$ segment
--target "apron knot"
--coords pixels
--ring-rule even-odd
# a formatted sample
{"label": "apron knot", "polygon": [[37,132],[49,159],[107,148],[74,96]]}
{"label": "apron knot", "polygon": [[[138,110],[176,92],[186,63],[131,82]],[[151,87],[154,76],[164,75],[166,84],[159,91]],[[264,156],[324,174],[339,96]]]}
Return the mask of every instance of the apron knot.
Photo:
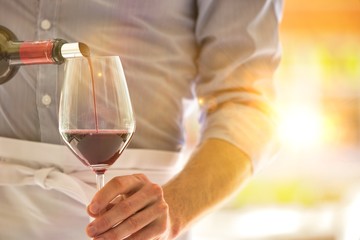
{"label": "apron knot", "polygon": [[51,172],[52,172],[56,169],[52,167],[50,168],[45,168],[39,169],[34,172],[34,180],[35,184],[39,186],[44,189],[51,189],[51,187],[47,186],[46,181]]}

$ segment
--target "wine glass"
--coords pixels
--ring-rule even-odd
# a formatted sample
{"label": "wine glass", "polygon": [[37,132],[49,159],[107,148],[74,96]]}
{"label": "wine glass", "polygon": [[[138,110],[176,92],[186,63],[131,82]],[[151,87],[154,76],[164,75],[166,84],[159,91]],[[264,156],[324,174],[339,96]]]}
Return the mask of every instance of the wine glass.
{"label": "wine glass", "polygon": [[83,164],[90,167],[96,173],[96,182],[98,191],[104,186],[104,175],[106,171],[120,156],[129,143],[135,131],[135,121],[125,77],[119,56],[92,56],[88,58],[77,58],[67,59],[65,65],[64,81],[60,99],[59,116],[59,131],[63,139],[67,145]]}

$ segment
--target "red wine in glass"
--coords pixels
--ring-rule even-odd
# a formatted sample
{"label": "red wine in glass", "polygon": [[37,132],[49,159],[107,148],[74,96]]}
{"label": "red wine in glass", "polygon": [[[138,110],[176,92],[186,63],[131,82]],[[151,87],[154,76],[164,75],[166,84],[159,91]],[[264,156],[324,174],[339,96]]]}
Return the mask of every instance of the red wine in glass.
{"label": "red wine in glass", "polygon": [[133,133],[126,130],[99,130],[95,131],[89,130],[71,130],[62,132],[62,135],[67,144],[84,165],[91,167],[93,171],[97,174],[103,174],[107,169],[110,166],[118,159],[122,152],[126,147],[132,137]]}

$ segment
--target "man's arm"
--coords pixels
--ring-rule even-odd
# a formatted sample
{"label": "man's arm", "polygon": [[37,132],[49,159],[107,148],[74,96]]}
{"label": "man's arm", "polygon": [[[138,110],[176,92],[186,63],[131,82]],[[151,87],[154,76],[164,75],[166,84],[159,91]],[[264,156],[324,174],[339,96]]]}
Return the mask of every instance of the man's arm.
{"label": "man's arm", "polygon": [[[107,239],[172,239],[188,228],[194,220],[217,206],[237,192],[252,172],[256,172],[273,150],[271,146],[276,126],[271,109],[274,90],[272,77],[280,59],[280,50],[278,38],[278,25],[280,20],[281,0],[236,1],[198,0],[197,5],[198,10],[195,34],[200,49],[198,59],[199,77],[196,82],[195,91],[199,101],[201,113],[201,143],[181,172],[163,187],[153,183],[142,174],[115,177],[95,195],[88,209],[89,215],[96,218],[87,228],[88,235],[92,237],[98,236]],[[125,196],[120,202],[111,202],[120,195]]]}
{"label": "man's arm", "polygon": [[226,141],[215,139],[208,139],[196,150],[183,170],[173,179],[163,187],[165,199],[169,206],[172,229],[172,238],[178,235],[184,230],[195,220],[239,190],[245,181],[251,174],[251,162],[247,156],[239,149]]}

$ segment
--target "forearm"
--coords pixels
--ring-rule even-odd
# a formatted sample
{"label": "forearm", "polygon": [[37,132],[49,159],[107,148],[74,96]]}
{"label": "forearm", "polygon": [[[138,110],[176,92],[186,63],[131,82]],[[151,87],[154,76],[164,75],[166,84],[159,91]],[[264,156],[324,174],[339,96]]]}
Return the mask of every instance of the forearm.
{"label": "forearm", "polygon": [[176,236],[185,229],[196,219],[225,200],[239,189],[247,178],[251,175],[251,163],[247,156],[240,150],[234,146],[222,140],[214,139],[210,139],[201,145],[192,156],[182,172],[163,187],[165,199],[169,206],[172,225],[172,235]]}

